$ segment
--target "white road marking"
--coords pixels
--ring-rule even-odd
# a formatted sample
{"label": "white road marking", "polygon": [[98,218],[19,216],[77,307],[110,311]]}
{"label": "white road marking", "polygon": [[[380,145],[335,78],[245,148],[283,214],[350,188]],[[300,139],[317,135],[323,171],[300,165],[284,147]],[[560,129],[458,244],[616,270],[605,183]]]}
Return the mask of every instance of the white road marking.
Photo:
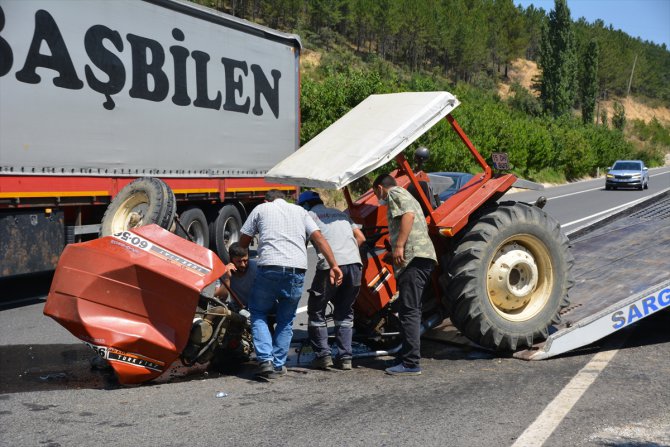
{"label": "white road marking", "polygon": [[307,306],[303,306],[303,307],[298,308],[296,312],[296,314],[298,314],[303,313],[307,311]]}
{"label": "white road marking", "polygon": [[608,209],[574,221],[563,224],[560,226],[565,227],[570,226],[599,216],[617,211],[623,208],[631,207],[649,198],[648,197],[644,197],[637,200],[623,204],[613,208]]}
{"label": "white road marking", "polygon": [[553,197],[547,198],[548,201],[551,200],[570,196],[587,192],[597,190],[601,190],[603,189],[602,185],[601,187],[593,188],[575,192],[561,195]]}
{"label": "white road marking", "polygon": [[544,444],[565,417],[616,354],[620,346],[624,343],[629,335],[625,335],[614,349],[596,354],[571,380],[552,401],[529,427],[517,439],[511,447],[538,447]]}
{"label": "white road marking", "polygon": [[[567,197],[579,194],[596,190],[603,190],[605,186],[601,186],[571,193],[569,193],[553,197],[551,197],[547,198],[548,202],[550,200],[566,197]],[[650,177],[655,177],[661,175],[666,175],[670,172],[663,172],[655,174],[650,174]]]}

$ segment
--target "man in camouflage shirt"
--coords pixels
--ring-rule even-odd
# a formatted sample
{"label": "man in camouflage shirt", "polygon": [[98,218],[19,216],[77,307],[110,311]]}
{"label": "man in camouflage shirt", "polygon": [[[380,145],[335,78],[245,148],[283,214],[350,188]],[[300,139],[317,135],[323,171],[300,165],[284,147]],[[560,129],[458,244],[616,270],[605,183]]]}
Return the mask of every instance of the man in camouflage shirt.
{"label": "man in camouflage shirt", "polygon": [[381,205],[388,205],[387,218],[391,243],[395,277],[399,293],[397,308],[401,325],[401,333],[403,344],[399,356],[400,362],[395,366],[385,369],[386,373],[394,375],[421,375],[420,360],[420,337],[422,294],[437,260],[434,246],[429,236],[427,224],[421,206],[407,190],[397,186],[395,179],[387,174],[382,174],[373,181],[373,190]]}

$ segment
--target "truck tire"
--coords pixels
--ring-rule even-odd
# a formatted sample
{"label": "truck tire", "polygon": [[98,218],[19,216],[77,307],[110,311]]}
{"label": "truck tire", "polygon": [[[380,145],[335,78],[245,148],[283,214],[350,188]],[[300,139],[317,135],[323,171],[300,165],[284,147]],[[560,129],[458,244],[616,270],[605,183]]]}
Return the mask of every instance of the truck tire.
{"label": "truck tire", "polygon": [[206,217],[203,211],[197,207],[193,207],[188,209],[179,215],[179,221],[181,226],[177,225],[176,230],[177,235],[183,238],[191,241],[203,247],[209,247],[209,230]]}
{"label": "truck tire", "polygon": [[222,261],[227,264],[230,260],[228,253],[228,247],[233,243],[239,241],[240,235],[240,230],[242,226],[242,220],[239,212],[234,205],[229,204],[223,206],[220,210],[217,217],[210,228],[213,230],[209,237],[214,250]]}
{"label": "truck tire", "polygon": [[154,223],[165,229],[171,230],[174,224],[174,217],[176,209],[176,200],[174,194],[166,183],[157,178],[146,177],[135,180],[124,187],[114,198],[107,208],[102,220],[100,236],[107,236],[137,227]]}
{"label": "truck tire", "polygon": [[525,347],[531,347],[534,342],[547,337],[550,325],[560,322],[560,311],[569,305],[568,292],[573,284],[572,271],[574,260],[569,250],[569,241],[561,231],[559,223],[539,208],[525,203],[506,202],[484,212],[470,227],[457,245],[446,275],[448,283],[446,303],[453,324],[467,337],[481,346],[502,351],[512,351]]}

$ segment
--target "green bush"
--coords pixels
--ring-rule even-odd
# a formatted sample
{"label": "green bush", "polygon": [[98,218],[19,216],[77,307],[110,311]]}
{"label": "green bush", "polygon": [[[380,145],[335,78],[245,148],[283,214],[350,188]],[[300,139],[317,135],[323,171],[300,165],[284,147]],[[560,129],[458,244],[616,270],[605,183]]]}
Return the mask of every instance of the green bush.
{"label": "green bush", "polygon": [[539,100],[531,93],[517,82],[514,82],[509,89],[514,93],[508,100],[509,105],[514,109],[530,116],[540,116],[542,113],[542,107]]}

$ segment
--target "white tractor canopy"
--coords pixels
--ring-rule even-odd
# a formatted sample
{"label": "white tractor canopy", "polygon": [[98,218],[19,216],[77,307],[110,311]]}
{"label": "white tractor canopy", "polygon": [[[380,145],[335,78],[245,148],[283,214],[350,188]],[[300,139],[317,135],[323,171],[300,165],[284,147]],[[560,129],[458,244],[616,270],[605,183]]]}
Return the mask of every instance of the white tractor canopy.
{"label": "white tractor canopy", "polygon": [[449,92],[406,92],[370,96],[295,152],[274,166],[267,174],[265,178],[270,181],[306,187],[317,187],[331,189],[340,189],[391,160],[440,120],[453,111],[461,103]]}

